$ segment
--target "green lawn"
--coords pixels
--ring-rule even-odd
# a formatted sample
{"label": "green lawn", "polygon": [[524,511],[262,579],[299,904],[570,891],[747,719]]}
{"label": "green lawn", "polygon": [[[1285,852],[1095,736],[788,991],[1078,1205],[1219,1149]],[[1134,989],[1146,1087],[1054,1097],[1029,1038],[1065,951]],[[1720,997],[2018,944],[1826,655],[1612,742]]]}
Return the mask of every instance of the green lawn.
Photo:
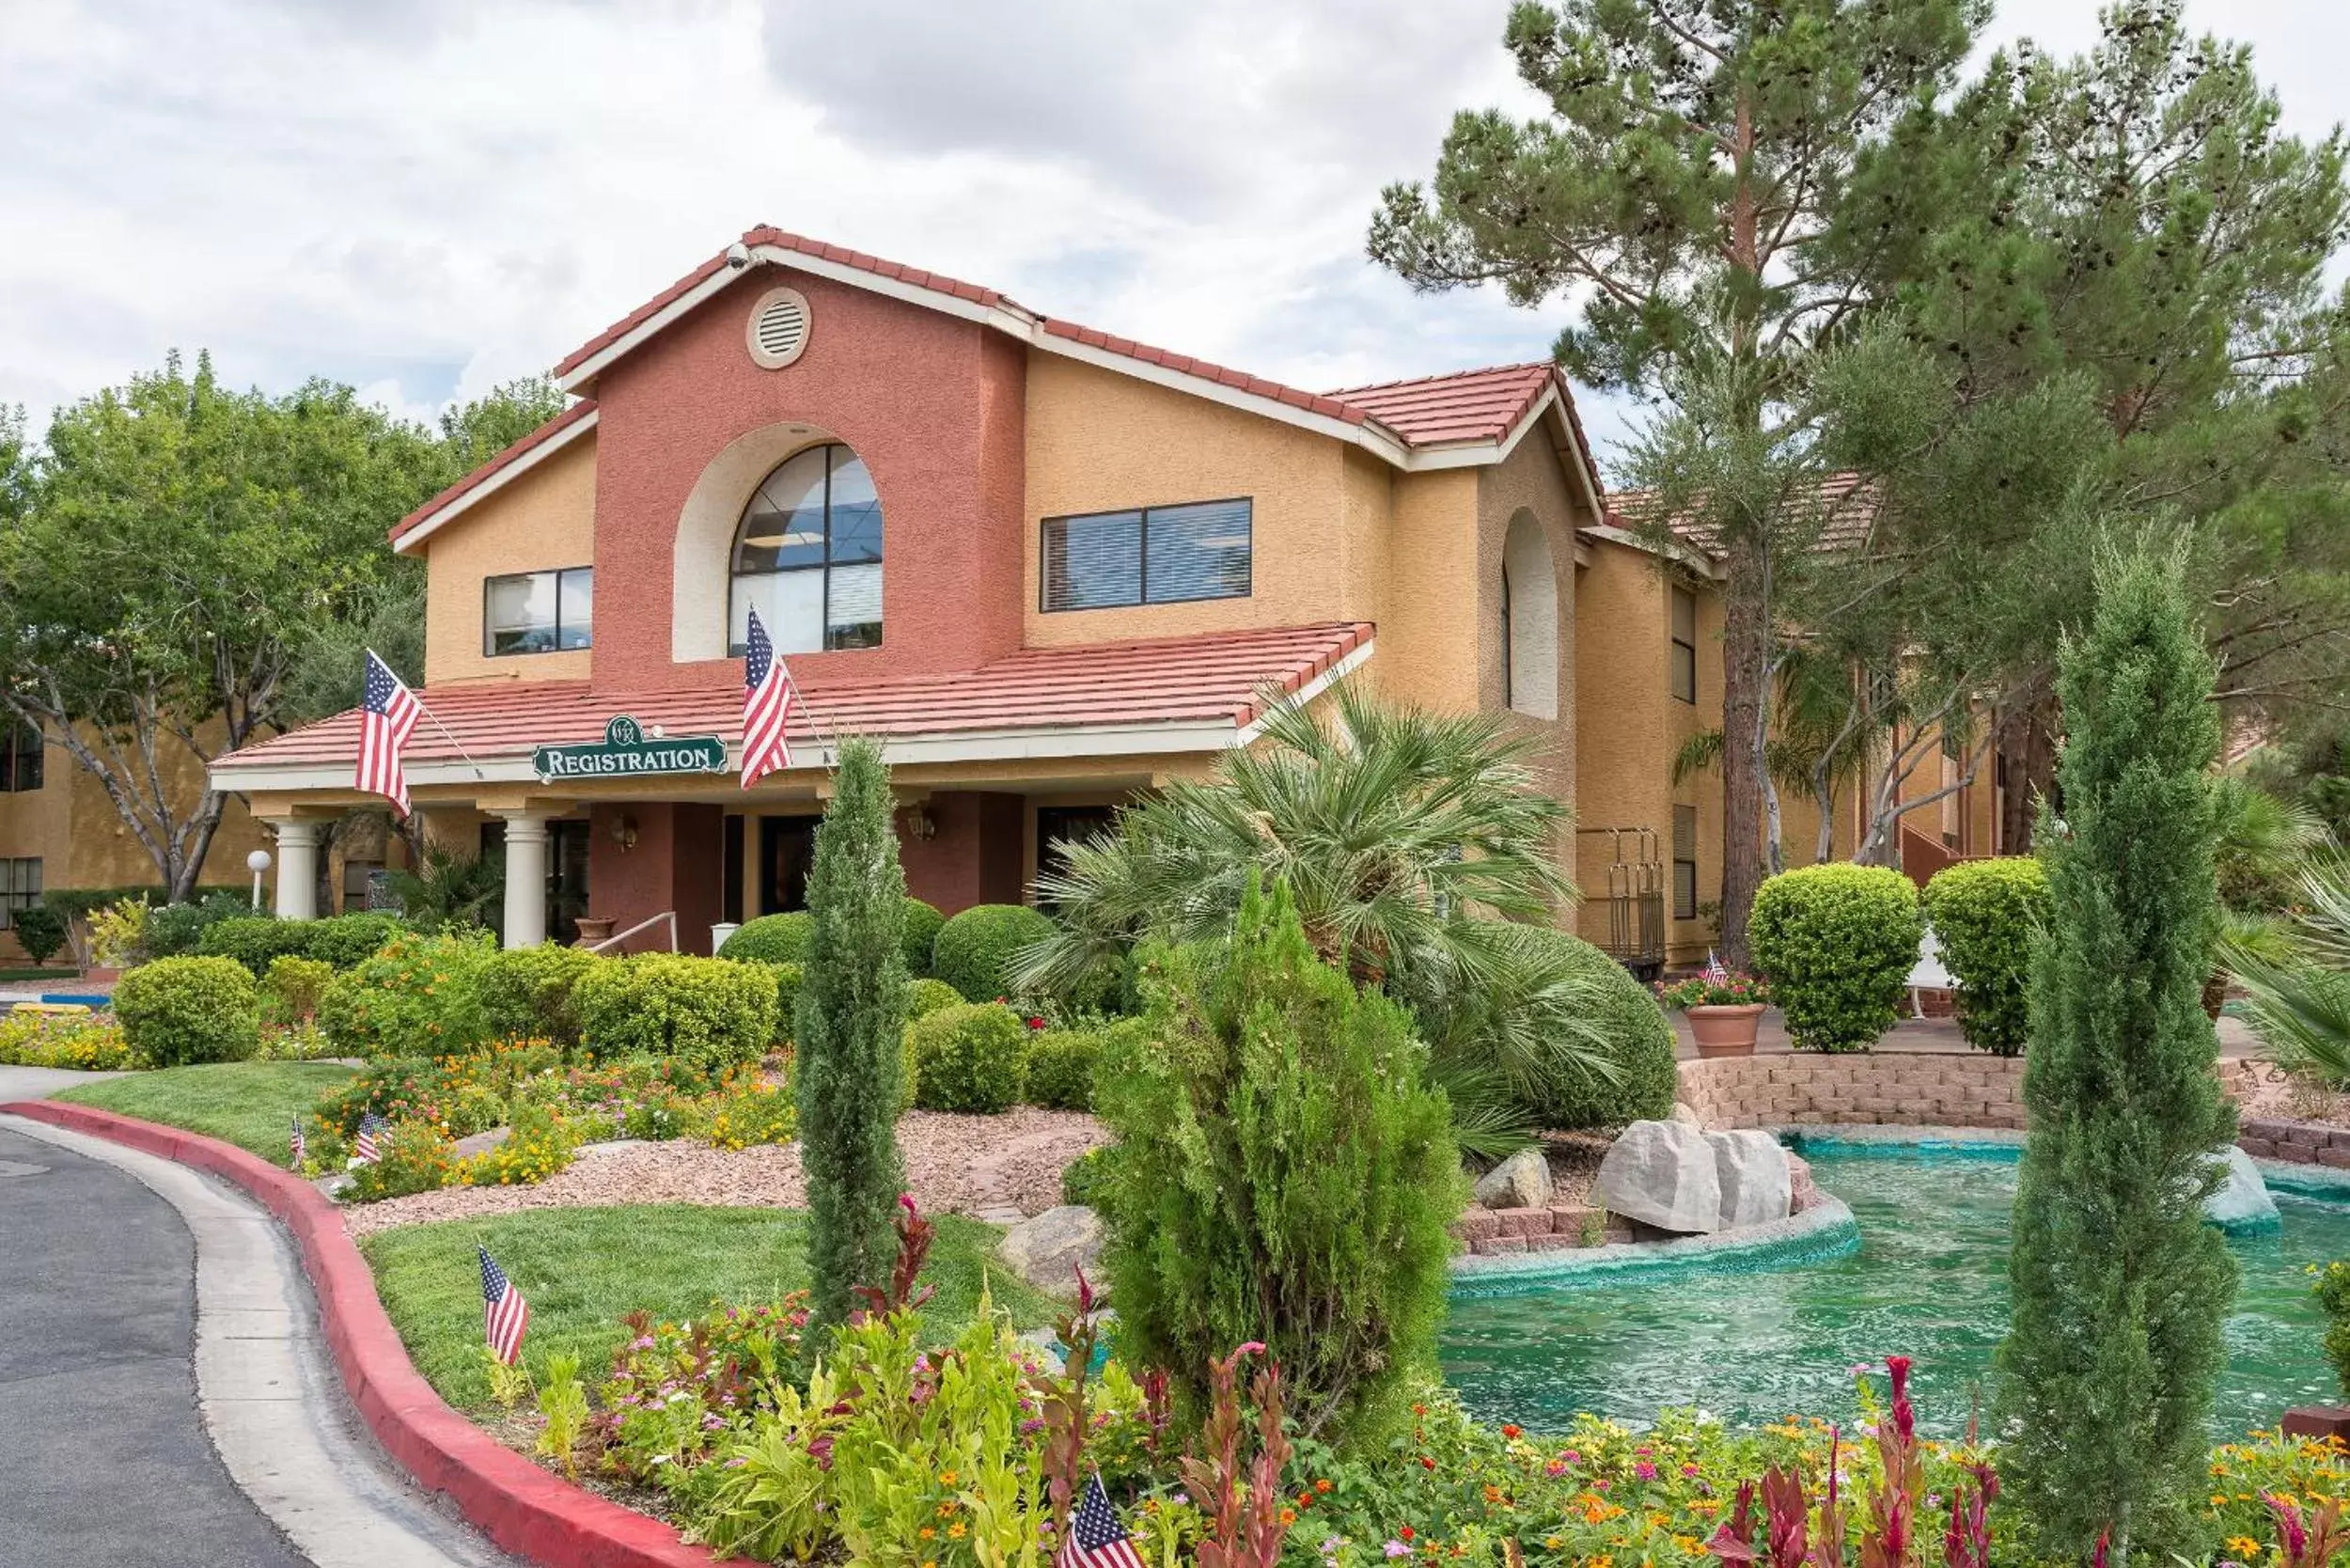
{"label": "green lawn", "polygon": [[293,1118],[358,1074],[353,1068],[329,1063],[244,1062],[182,1067],[133,1074],[68,1090],[53,1097],[218,1137],[282,1166],[290,1158],[289,1130]]}
{"label": "green lawn", "polygon": [[[483,1308],[475,1247],[483,1245],[523,1291],[532,1309],[525,1357],[535,1370],[553,1351],[574,1351],[590,1384],[600,1381],[625,1333],[620,1315],[640,1308],[669,1321],[701,1313],[713,1302],[763,1303],[808,1283],[804,1255],[805,1215],[797,1211],[677,1205],[629,1205],[534,1211],[396,1228],[366,1238],[360,1245],[373,1269],[379,1295],[418,1370],[452,1405],[477,1411],[491,1403],[482,1364]],[[924,1278],[938,1289],[925,1314],[927,1325],[943,1339],[969,1321],[984,1280],[996,1307],[1025,1328],[1049,1321],[1053,1304],[989,1259],[997,1234],[990,1226],[943,1215]]]}

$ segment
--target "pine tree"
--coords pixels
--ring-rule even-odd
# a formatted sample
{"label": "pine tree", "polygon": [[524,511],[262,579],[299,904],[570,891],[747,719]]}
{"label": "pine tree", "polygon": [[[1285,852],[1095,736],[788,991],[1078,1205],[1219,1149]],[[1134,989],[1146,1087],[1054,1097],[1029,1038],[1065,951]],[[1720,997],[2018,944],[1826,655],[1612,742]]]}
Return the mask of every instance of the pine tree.
{"label": "pine tree", "polygon": [[812,1279],[808,1344],[812,1351],[825,1341],[819,1329],[846,1320],[855,1287],[885,1284],[898,1250],[892,1215],[904,1176],[894,1130],[902,1085],[903,994],[907,978],[901,942],[905,886],[898,851],[888,771],[876,742],[854,738],[841,742],[834,792],[818,833],[807,897],[812,921],[795,1016],[797,1108],[809,1218],[807,1254]]}
{"label": "pine tree", "polygon": [[2012,1331],[1999,1355],[2013,1436],[2002,1460],[2052,1549],[2087,1560],[2101,1531],[2111,1530],[2116,1568],[2126,1565],[2131,1545],[2186,1553],[2196,1534],[2213,1386],[2225,1361],[2221,1331],[2236,1278],[2222,1235],[2201,1215],[2236,1121],[2216,1080],[2217,1036],[2199,998],[2210,964],[2216,908],[2214,796],[2208,775],[2219,740],[2213,671],[2183,588],[2184,552],[2140,553],[2102,562],[2092,628],[2060,649],[2058,687],[2069,730],[2059,771],[2064,822],[2043,821],[2053,917],[2035,955],[2025,1097],[2029,1130],[2013,1213]]}

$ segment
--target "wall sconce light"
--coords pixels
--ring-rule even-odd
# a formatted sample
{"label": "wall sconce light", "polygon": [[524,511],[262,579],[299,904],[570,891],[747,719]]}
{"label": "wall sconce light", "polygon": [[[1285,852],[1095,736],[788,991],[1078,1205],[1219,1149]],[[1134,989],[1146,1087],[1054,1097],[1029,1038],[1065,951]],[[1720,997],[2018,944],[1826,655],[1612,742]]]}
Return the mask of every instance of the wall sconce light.
{"label": "wall sconce light", "polygon": [[638,840],[638,827],[634,818],[626,814],[616,818],[611,823],[610,836],[623,854],[632,850]]}
{"label": "wall sconce light", "polygon": [[936,821],[923,807],[916,806],[907,809],[904,815],[906,835],[917,840],[928,840],[935,837],[937,830]]}

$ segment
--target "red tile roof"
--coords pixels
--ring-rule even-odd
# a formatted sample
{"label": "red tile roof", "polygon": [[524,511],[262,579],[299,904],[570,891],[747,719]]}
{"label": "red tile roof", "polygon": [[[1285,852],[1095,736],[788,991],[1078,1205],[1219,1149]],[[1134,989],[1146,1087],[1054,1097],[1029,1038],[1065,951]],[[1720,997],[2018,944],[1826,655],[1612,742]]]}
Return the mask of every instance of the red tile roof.
{"label": "red tile roof", "polygon": [[[1826,551],[1856,548],[1866,542],[1877,516],[1877,493],[1860,475],[1846,473],[1832,476],[1822,481],[1812,502],[1822,510],[1816,546]],[[1608,522],[1631,529],[1654,525],[1658,502],[1653,489],[1613,491],[1609,504]],[[1721,555],[1718,527],[1700,522],[1676,518],[1668,524],[1673,534],[1692,547],[1713,557]]]}
{"label": "red tile roof", "polygon": [[[765,224],[745,230],[740,242],[747,246],[772,246],[793,251],[979,304],[992,306],[1009,303],[1000,291],[794,234]],[[556,366],[552,374],[560,379],[706,280],[726,265],[726,252],[720,251],[571,353]]]}
{"label": "red tile roof", "polygon": [[1531,363],[1450,373],[1333,391],[1328,396],[1376,419],[1414,447],[1498,441],[1508,435],[1558,377],[1554,367],[1546,363]]}
{"label": "red tile roof", "polygon": [[[1296,692],[1372,638],[1370,623],[1334,623],[1097,645],[1022,650],[968,673],[877,681],[854,676],[812,676],[800,682],[805,703],[795,711],[791,735],[799,745],[847,733],[906,738],[976,731],[1158,723],[1252,723],[1261,714],[1257,693],[1267,684]],[[539,745],[588,743],[601,739],[606,721],[619,710],[676,734],[713,733],[739,741],[743,689],[735,681],[660,692],[621,694],[596,690],[583,681],[431,686],[418,694],[433,716],[456,737],[455,745],[431,723],[418,727],[406,751],[410,761],[456,760],[460,744],[473,759],[513,758]],[[272,765],[313,766],[351,761],[356,751],[359,717],[354,710],[223,757],[212,767],[225,772]]]}
{"label": "red tile roof", "polygon": [[593,413],[597,405],[593,400],[584,398],[481,464],[401,518],[388,532],[395,541],[431,516]]}

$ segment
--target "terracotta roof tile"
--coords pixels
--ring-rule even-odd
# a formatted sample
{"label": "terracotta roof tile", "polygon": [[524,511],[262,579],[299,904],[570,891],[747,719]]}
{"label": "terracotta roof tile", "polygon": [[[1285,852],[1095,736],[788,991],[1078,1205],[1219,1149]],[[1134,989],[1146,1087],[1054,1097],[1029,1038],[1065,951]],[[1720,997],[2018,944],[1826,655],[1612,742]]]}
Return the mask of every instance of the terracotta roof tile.
{"label": "terracotta roof tile", "polygon": [[[1112,644],[1023,650],[968,673],[878,681],[855,676],[812,677],[801,682],[804,702],[793,715],[791,737],[802,745],[837,732],[909,737],[1014,729],[1225,721],[1243,728],[1259,717],[1258,691],[1268,683],[1295,692],[1372,638],[1370,623],[1334,623]],[[593,742],[619,710],[679,734],[713,733],[738,741],[743,690],[733,682],[665,691],[621,694],[594,689],[585,681],[432,686],[418,693],[432,714],[477,760],[525,754],[537,745]],[[359,717],[354,710],[215,760],[216,770],[347,762],[355,756]],[[412,761],[454,760],[458,746],[431,724],[417,729],[406,752]]]}
{"label": "terracotta roof tile", "polygon": [[401,518],[389,531],[389,537],[397,541],[415,526],[453,501],[475,489],[536,448],[588,416],[597,406],[593,400],[582,399],[462,478]]}
{"label": "terracotta roof tile", "polygon": [[[1822,550],[1856,549],[1867,541],[1877,517],[1877,493],[1860,475],[1843,472],[1821,481],[1814,502],[1824,510],[1815,545]],[[1658,509],[1655,493],[1645,488],[1615,491],[1610,499],[1608,522],[1628,529],[1654,525]],[[1692,547],[1713,557],[1721,555],[1718,528],[1698,521],[1677,519],[1668,524],[1674,535]]]}
{"label": "terracotta roof tile", "polygon": [[1097,329],[1057,319],[1045,319],[1040,322],[1044,332],[1114,353],[1207,380],[1355,425],[1366,423],[1367,413],[1332,397],[1311,393],[1235,369],[1102,332]]}
{"label": "terracotta roof tile", "polygon": [[1555,368],[1545,362],[1463,371],[1333,391],[1327,396],[1369,415],[1416,447],[1496,441],[1508,435],[1557,378]]}

